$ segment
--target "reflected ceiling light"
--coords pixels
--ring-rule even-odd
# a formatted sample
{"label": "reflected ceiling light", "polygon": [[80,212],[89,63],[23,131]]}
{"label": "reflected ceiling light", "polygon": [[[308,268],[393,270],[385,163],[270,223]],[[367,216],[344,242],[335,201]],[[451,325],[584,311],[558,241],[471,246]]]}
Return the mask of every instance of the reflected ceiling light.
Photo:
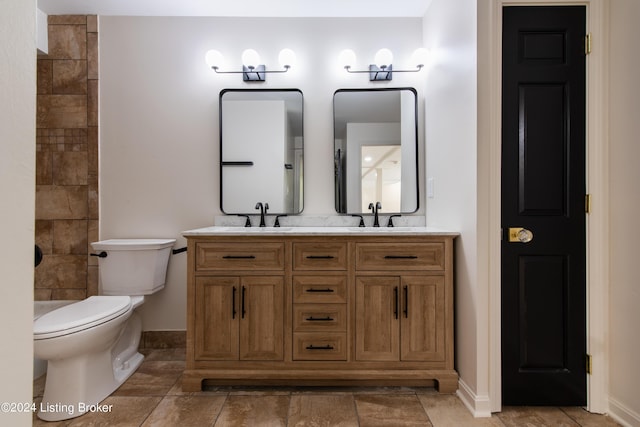
{"label": "reflected ceiling light", "polygon": [[205,58],[206,63],[218,74],[243,74],[243,81],[250,82],[261,82],[265,81],[267,73],[286,73],[291,67],[295,65],[295,53],[290,49],[283,49],[279,55],[279,60],[284,69],[282,70],[273,70],[267,71],[265,65],[260,63],[261,62],[259,54],[253,49],[246,49],[241,56],[243,66],[242,71],[220,71],[221,66],[224,62],[224,58],[220,52],[216,50],[211,50],[206,53]]}
{"label": "reflected ceiling light", "polygon": [[348,73],[369,73],[370,81],[387,81],[392,80],[392,75],[393,71],[398,72],[418,72],[423,68],[426,61],[427,50],[423,48],[417,49],[412,56],[412,62],[416,64],[416,69],[410,70],[393,70],[393,53],[388,48],[381,48],[376,54],[374,58],[374,64],[370,64],[368,70],[352,70],[351,68],[355,62],[355,53],[351,50],[344,50],[340,53],[339,60]]}

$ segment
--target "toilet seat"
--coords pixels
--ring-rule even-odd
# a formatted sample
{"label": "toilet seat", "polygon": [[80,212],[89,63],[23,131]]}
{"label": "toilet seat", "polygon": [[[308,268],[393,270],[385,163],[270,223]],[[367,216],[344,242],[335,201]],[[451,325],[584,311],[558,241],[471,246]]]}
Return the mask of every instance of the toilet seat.
{"label": "toilet seat", "polygon": [[128,296],[93,296],[84,300],[59,308],[44,315],[37,319],[34,323],[34,340],[53,338],[69,334],[90,328],[109,321],[118,317],[128,312],[131,308],[131,298]]}

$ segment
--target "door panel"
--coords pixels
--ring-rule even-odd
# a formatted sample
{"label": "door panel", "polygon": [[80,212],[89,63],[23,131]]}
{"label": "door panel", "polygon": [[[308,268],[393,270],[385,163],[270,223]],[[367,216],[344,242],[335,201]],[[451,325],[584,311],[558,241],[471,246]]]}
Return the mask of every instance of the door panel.
{"label": "door panel", "polygon": [[284,285],[282,276],[267,276],[263,277],[241,277],[240,311],[240,360],[283,360],[283,334],[283,289]]}
{"label": "door panel", "polygon": [[399,361],[400,336],[399,307],[400,277],[372,277],[362,276],[356,278],[356,360],[365,361]]}
{"label": "door panel", "polygon": [[196,282],[196,318],[204,320],[200,323],[196,321],[195,342],[195,358],[209,360],[238,360],[239,350],[239,335],[236,293],[239,289],[239,279],[235,277],[197,277]]}
{"label": "door panel", "polygon": [[[586,303],[585,256],[586,252],[584,199],[585,193],[585,64],[584,45],[586,10],[583,6],[515,6],[503,8],[502,216],[502,376],[503,403],[507,405],[586,405]],[[530,229],[532,239],[527,243],[509,240],[509,229],[513,227]]]}
{"label": "door panel", "polygon": [[402,285],[401,342],[401,361],[445,361],[445,338],[444,334],[445,312],[445,282],[443,276],[402,276]]}

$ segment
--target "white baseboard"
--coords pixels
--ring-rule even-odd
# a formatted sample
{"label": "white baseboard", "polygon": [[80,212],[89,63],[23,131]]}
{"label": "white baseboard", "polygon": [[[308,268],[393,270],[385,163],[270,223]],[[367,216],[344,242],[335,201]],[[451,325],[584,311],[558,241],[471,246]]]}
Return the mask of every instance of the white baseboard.
{"label": "white baseboard", "polygon": [[469,410],[475,418],[491,417],[491,407],[489,395],[482,396],[478,396],[463,380],[459,379],[459,386],[456,394],[463,403]]}
{"label": "white baseboard", "polygon": [[609,398],[609,416],[617,422],[622,425],[626,427],[640,427],[640,414],[631,409],[626,407],[625,405],[613,398]]}

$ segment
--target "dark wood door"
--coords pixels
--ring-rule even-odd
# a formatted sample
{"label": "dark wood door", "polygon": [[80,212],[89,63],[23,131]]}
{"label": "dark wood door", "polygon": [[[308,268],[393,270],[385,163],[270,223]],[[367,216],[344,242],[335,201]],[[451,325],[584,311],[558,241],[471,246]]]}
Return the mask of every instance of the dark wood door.
{"label": "dark wood door", "polygon": [[586,338],[585,139],[585,53],[586,11],[584,6],[529,7],[517,6],[503,8],[502,193],[502,396],[504,405],[586,405]]}

